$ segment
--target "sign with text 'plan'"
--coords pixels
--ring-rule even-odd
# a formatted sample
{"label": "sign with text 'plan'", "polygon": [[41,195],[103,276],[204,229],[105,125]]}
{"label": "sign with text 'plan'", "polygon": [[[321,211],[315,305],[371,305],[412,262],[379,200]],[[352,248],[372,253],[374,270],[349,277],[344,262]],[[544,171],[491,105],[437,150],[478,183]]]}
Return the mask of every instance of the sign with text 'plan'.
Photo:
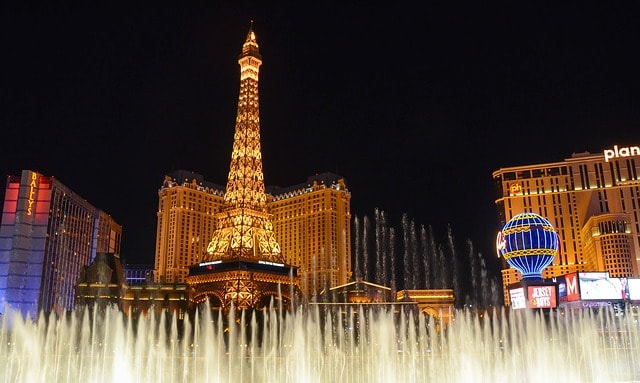
{"label": "sign with text 'plan'", "polygon": [[636,156],[640,156],[640,146],[618,147],[618,145],[614,145],[613,149],[605,149],[604,152],[605,162],[607,162],[611,159],[625,157]]}

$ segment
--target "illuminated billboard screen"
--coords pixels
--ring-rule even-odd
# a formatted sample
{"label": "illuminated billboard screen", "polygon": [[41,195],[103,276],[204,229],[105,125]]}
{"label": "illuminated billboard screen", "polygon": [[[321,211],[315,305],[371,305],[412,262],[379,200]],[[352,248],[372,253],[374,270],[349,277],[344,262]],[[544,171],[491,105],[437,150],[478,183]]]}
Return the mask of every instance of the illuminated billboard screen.
{"label": "illuminated billboard screen", "polygon": [[578,274],[576,273],[566,274],[564,279],[566,292],[565,293],[565,298],[567,302],[577,301],[580,300],[580,294],[578,280]]}
{"label": "illuminated billboard screen", "polygon": [[580,288],[580,296],[582,300],[621,300],[626,298],[626,283],[623,283],[620,278],[609,278],[608,273],[604,272],[605,273],[579,273],[578,275]]}
{"label": "illuminated billboard screen", "polygon": [[630,300],[639,301],[640,301],[640,279],[636,278],[629,278],[627,279],[628,283],[628,290],[629,294],[628,296]]}
{"label": "illuminated billboard screen", "polygon": [[557,307],[556,292],[556,285],[542,285],[540,286],[527,286],[528,291],[527,292],[528,307],[533,308],[553,308]]}
{"label": "illuminated billboard screen", "polygon": [[511,304],[511,308],[514,309],[522,309],[527,307],[526,299],[524,293],[524,287],[519,287],[521,288],[517,288],[509,290]]}
{"label": "illuminated billboard screen", "polygon": [[567,292],[566,283],[564,277],[557,278],[558,293],[558,297],[560,302],[566,302],[567,300]]}

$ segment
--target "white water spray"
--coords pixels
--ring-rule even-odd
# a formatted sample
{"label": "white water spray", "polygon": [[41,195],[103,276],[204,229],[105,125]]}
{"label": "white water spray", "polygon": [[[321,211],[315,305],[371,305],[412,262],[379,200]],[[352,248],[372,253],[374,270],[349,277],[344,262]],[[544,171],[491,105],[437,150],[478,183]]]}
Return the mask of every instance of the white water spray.
{"label": "white water spray", "polygon": [[40,318],[34,322],[10,311],[4,316],[0,333],[0,381],[11,382],[206,382],[459,382],[606,382],[639,381],[640,363],[637,357],[640,345],[639,326],[636,317],[627,312],[625,316],[614,316],[611,311],[582,311],[566,316],[553,311],[548,317],[535,312],[494,312],[492,316],[478,316],[466,311],[456,312],[456,320],[444,331],[439,331],[433,320],[427,317],[394,313],[386,309],[366,311],[361,307],[338,314],[325,314],[320,305],[285,314],[273,307],[263,313],[229,318],[228,322],[213,317],[207,308],[193,318],[178,322],[174,317],[150,316],[132,322],[114,308],[94,317],[72,313],[63,318]]}

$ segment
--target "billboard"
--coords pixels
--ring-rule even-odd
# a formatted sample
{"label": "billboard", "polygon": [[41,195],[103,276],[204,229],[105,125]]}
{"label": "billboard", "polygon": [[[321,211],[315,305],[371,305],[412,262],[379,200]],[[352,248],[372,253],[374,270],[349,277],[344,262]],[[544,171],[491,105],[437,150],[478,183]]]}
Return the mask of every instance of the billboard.
{"label": "billboard", "polygon": [[568,302],[580,300],[580,292],[577,273],[573,273],[565,275],[566,291],[566,298]]}
{"label": "billboard", "polygon": [[579,273],[578,275],[580,290],[580,296],[582,300],[621,300],[625,299],[627,295],[626,290],[626,278],[609,278],[607,272],[589,272],[587,273]]}
{"label": "billboard", "polygon": [[556,285],[543,285],[537,286],[527,286],[527,291],[528,307],[533,308],[553,308],[557,307],[556,294]]}
{"label": "billboard", "polygon": [[514,309],[522,309],[527,307],[527,302],[525,297],[524,288],[522,287],[521,287],[509,290],[511,304],[511,308]]}
{"label": "billboard", "polygon": [[629,278],[627,279],[628,285],[627,284],[629,294],[628,295],[629,300],[636,301],[640,301],[640,279],[636,278]]}
{"label": "billboard", "polygon": [[564,303],[576,301],[580,300],[580,293],[577,273],[571,273],[554,279],[558,286],[558,295],[559,301]]}

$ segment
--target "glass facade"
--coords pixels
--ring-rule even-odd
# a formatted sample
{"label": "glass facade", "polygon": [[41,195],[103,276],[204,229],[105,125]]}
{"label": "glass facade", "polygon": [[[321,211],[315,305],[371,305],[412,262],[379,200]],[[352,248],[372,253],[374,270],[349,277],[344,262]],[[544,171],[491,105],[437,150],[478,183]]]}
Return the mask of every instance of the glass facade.
{"label": "glass facade", "polygon": [[29,170],[24,170],[21,176],[8,176],[0,234],[0,311],[7,304],[34,318],[40,311],[61,313],[74,307],[75,285],[83,266],[89,265],[98,252],[119,252],[122,229],[109,215],[97,209],[57,180]]}

